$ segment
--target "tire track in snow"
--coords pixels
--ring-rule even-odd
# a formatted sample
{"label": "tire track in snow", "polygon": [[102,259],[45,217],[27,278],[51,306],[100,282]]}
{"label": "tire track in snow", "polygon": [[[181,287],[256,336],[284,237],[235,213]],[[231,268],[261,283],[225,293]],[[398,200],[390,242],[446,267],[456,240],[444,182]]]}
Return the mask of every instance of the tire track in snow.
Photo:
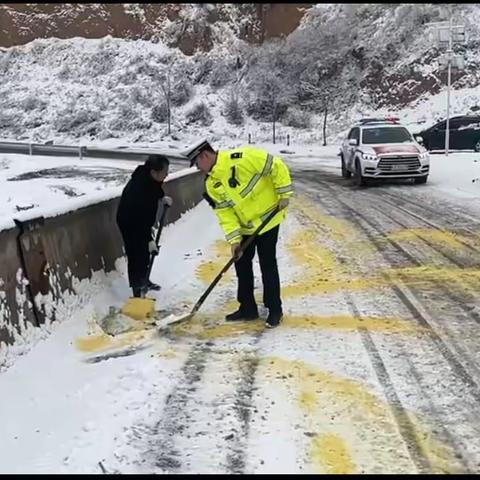
{"label": "tire track in snow", "polygon": [[[467,274],[466,278],[462,278],[461,283],[464,287],[460,292],[454,288],[449,288],[445,286],[446,282],[438,281],[437,284],[444,295],[452,300],[456,311],[456,316],[464,315],[468,319],[478,326],[480,323],[480,317],[472,306],[477,304],[479,300],[477,295],[473,292],[478,292],[480,285],[478,278],[469,278]],[[430,241],[417,234],[413,234],[424,244],[427,245],[430,250],[444,257],[452,264],[461,270],[478,269],[478,256],[480,252],[474,249],[470,250],[477,255],[476,260],[471,253],[470,256],[471,262],[460,261],[452,255],[447,253]],[[474,357],[477,353],[477,343],[467,335],[465,338],[464,331],[458,334],[452,330],[454,335],[460,336],[462,343],[465,347]],[[407,250],[408,247],[403,247],[394,240],[387,238],[396,248],[409,256],[415,264],[419,267],[423,265],[418,259]],[[408,231],[411,227],[407,225],[402,221],[389,217],[395,223]],[[472,361],[472,365],[480,379],[480,369],[476,368],[476,363]],[[471,355],[463,354],[466,358]],[[452,329],[451,324],[448,328]],[[435,230],[441,231],[439,228]]]}
{"label": "tire track in snow", "polygon": [[[367,353],[378,380],[386,396],[387,402],[395,420],[400,434],[406,446],[412,460],[419,473],[428,473],[432,470],[432,466],[429,460],[422,450],[417,436],[415,427],[402,404],[393,384],[380,354],[368,330],[362,326],[357,329],[360,335],[362,343]],[[346,291],[342,293],[355,318],[361,319],[361,315],[352,298]],[[301,212],[297,217],[304,217]],[[328,211],[326,212],[331,215]]]}
{"label": "tire track in snow", "polygon": [[[422,241],[425,244],[436,254],[440,255],[446,259],[452,264],[461,269],[468,268],[477,268],[477,265],[471,265],[464,261],[460,260],[453,255],[444,251],[432,242],[421,235],[417,233],[414,233],[415,237]],[[393,217],[392,214],[398,208],[391,204],[393,208],[389,216],[381,209],[374,205],[371,207],[392,222],[406,230],[410,230],[415,227],[410,226],[403,221]],[[459,239],[455,240],[476,255],[480,255],[480,251],[464,242]],[[442,229],[437,226],[433,226],[427,221],[420,217],[419,219],[428,225],[430,229],[436,232],[445,233]],[[414,256],[409,254],[409,259],[418,266],[423,265],[423,263]],[[456,298],[455,299],[461,307],[463,302]],[[398,250],[398,242],[393,240],[395,246]],[[399,247],[403,252],[407,251],[405,247]],[[416,219],[416,217],[407,211],[406,213]],[[473,284],[474,283],[474,279],[468,281],[468,283]],[[468,309],[464,311],[468,314]],[[479,285],[474,287],[478,289]],[[387,240],[391,240],[389,237]]]}
{"label": "tire track in snow", "polygon": [[[156,455],[155,466],[165,471],[180,473],[191,471],[197,473],[207,472],[244,473],[246,466],[247,445],[251,418],[253,393],[255,389],[255,377],[258,366],[258,344],[265,329],[248,333],[248,327],[240,338],[235,335],[242,322],[217,322],[221,312],[217,309],[213,315],[202,314],[203,318],[190,325],[199,337],[182,369],[183,377],[168,398],[160,421],[155,427],[153,436],[157,438],[157,443],[165,444],[164,451]],[[216,265],[225,253],[225,245],[217,240],[215,244],[215,256],[197,269],[197,275],[208,284],[216,271]],[[168,336],[170,341],[174,342],[179,339],[178,334],[189,333],[189,329],[183,330],[173,329]],[[203,444],[195,444],[191,439],[198,435]],[[217,292],[216,296],[221,298],[223,294]],[[211,325],[210,317],[215,322]],[[193,368],[197,374],[192,375]]]}
{"label": "tire track in snow", "polygon": [[[154,426],[138,425],[134,430],[133,435],[142,452],[140,461],[136,462],[143,470],[147,469],[151,473],[158,469],[162,473],[213,473],[244,474],[247,461],[247,451],[251,414],[254,409],[252,402],[259,359],[257,354],[259,342],[264,330],[243,337],[229,338],[220,343],[204,339],[196,342],[191,349],[185,362],[181,369],[181,376],[174,388],[167,398],[161,414],[161,418]],[[169,335],[169,341],[175,341],[175,335]]]}
{"label": "tire track in snow", "polygon": [[[393,204],[397,207],[401,209],[429,224],[434,228],[439,228],[438,225],[433,224],[433,222],[424,218],[423,215],[416,212],[411,211],[403,206],[399,206],[398,203],[408,204],[415,208],[420,208],[423,214],[428,211],[429,215],[437,217],[442,222],[451,223],[453,227],[457,227],[459,219],[460,219],[468,225],[480,228],[480,223],[477,218],[472,217],[464,212],[458,211],[457,207],[449,204],[449,207],[455,215],[455,217],[451,219],[445,218],[444,212],[440,212],[434,209],[429,205],[426,204],[425,199],[419,199],[422,203],[422,205],[408,198],[391,193],[385,189],[373,190],[368,192],[381,197],[384,202],[386,197],[397,203]],[[474,233],[469,227],[461,227],[469,233],[474,234]]]}
{"label": "tire track in snow", "polygon": [[[384,378],[383,384],[389,388],[393,388],[393,384],[379,352],[375,345],[373,339],[366,328],[359,328],[366,349],[372,359],[372,362],[379,378]],[[401,349],[404,354],[404,359],[408,365],[409,370],[420,389],[422,396],[428,398],[429,407],[429,411],[436,420],[442,416],[427,393],[428,385],[426,385],[422,375],[415,366],[402,347]],[[406,429],[404,437],[416,442],[419,449],[421,449],[417,435],[413,426],[408,419],[407,413],[398,400],[398,396],[394,390],[389,401],[394,407],[394,413],[400,426],[410,422],[410,428]],[[441,430],[442,437],[446,439],[447,444],[451,445],[458,458],[458,454],[462,449],[457,440],[445,427],[443,423],[436,421],[437,428]],[[360,319],[361,315],[352,297],[347,294],[349,303],[355,316]],[[462,455],[461,460],[464,473],[470,471]],[[420,457],[416,462],[421,461],[420,465],[425,469],[428,462],[422,462]],[[374,210],[379,210],[377,207],[373,206]],[[410,434],[414,432],[413,438]]]}
{"label": "tire track in snow", "polygon": [[[463,358],[471,362],[470,368],[474,369],[478,377],[479,373],[474,361],[472,363],[470,357],[462,347],[449,335],[449,343],[459,355],[455,355],[434,327],[433,319],[426,312],[421,306],[421,302],[417,297],[414,291],[406,286],[402,286],[397,282],[391,286],[398,296],[411,312],[413,316],[421,325],[429,330],[432,340],[444,357],[459,376],[471,388],[471,393],[477,402],[480,402],[480,387],[467,370],[467,368],[457,357]],[[408,259],[418,266],[423,264],[415,258],[411,254],[395,241],[388,239],[386,240],[391,244]],[[376,237],[371,234],[365,227],[361,227],[369,238],[372,243],[387,260],[389,259],[388,254],[384,252]],[[341,200],[336,199],[352,211],[368,225],[378,233],[382,233],[382,231],[368,220],[364,215],[353,209]],[[453,296],[449,290],[440,285],[445,294],[457,304],[458,299]],[[360,227],[362,222],[357,222]]]}
{"label": "tire track in snow", "polygon": [[187,429],[190,418],[189,406],[202,379],[210,349],[204,342],[197,342],[192,348],[182,368],[182,377],[174,389],[167,397],[161,420],[157,422],[150,433],[151,437],[150,443],[152,443],[150,450],[145,452],[146,456],[152,459],[154,466],[166,473],[175,473],[181,471],[183,464],[183,454],[176,444],[175,439]]}
{"label": "tire track in snow", "polygon": [[[469,392],[478,404],[480,401],[480,389],[473,377],[467,370],[465,366],[460,362],[444,340],[434,327],[434,321],[422,306],[420,301],[414,291],[404,285],[400,286],[400,282],[392,283],[392,288],[420,325],[428,330],[432,341],[453,370],[469,388]],[[326,187],[334,195],[335,201],[342,205],[351,215],[349,219],[361,229],[380,254],[391,264],[395,264],[395,262],[388,253],[384,251],[376,236],[372,231],[383,236],[384,232],[363,215],[343,200],[337,195],[335,190],[329,183],[319,180],[314,180],[315,183],[320,183]],[[400,245],[391,239],[386,240],[392,245],[411,262],[417,265],[421,265],[421,263]],[[449,336],[449,342],[460,357],[469,359],[469,357],[461,347]],[[363,223],[369,226],[366,228],[358,219],[362,219]],[[476,369],[472,361],[472,367]]]}
{"label": "tire track in snow", "polygon": [[[475,323],[480,324],[480,319],[477,314],[472,313],[472,309],[464,305],[467,297],[469,302],[474,302],[479,299],[474,295],[468,292],[462,292],[462,294],[457,294],[451,289],[446,288],[443,284],[439,282],[439,286],[448,297],[452,299],[455,303],[456,308],[460,309],[464,314],[472,319]],[[446,259],[452,264],[461,269],[477,268],[477,265],[470,265],[465,262],[458,259],[451,254],[447,253],[430,241],[418,234],[414,234],[421,242],[428,246],[430,250]],[[424,266],[423,262],[396,241],[390,238],[386,237],[387,240],[411,262],[418,267]],[[397,219],[387,215],[382,210],[375,206],[371,206],[390,221],[407,230],[411,230],[412,227]],[[480,286],[478,280],[466,278],[462,281],[472,287],[473,291],[477,291]],[[461,241],[456,240],[461,244],[470,249],[474,253],[478,255],[480,251]],[[435,227],[430,227],[436,231],[443,232],[441,228]],[[422,219],[427,224],[429,222]]]}
{"label": "tire track in snow", "polygon": [[[475,440],[476,436],[475,431],[474,433],[475,428],[469,428],[475,426],[468,423],[475,419],[471,418],[467,422],[467,431],[462,431],[461,427],[458,427],[460,432],[455,439],[452,433],[448,430],[443,422],[435,420],[437,431],[440,430],[441,436],[445,439],[447,444],[451,446],[458,462],[460,460],[459,464],[461,467],[463,472],[475,471],[476,467],[474,460],[469,457],[465,451],[465,447],[460,445],[459,438],[468,442],[468,438]],[[442,407],[440,411],[433,403],[428,394],[430,390],[427,382],[426,384],[423,376],[417,369],[410,360],[408,355],[401,346],[402,356],[407,362],[412,376],[416,379],[418,385],[422,392],[422,398],[428,400],[429,406],[427,413],[432,414],[435,419],[439,419],[444,413]],[[412,312],[417,320],[419,315],[421,316],[414,306],[419,303],[414,299],[408,298],[410,297],[403,298],[402,291],[397,288],[395,292],[397,295],[401,297],[403,302],[410,311],[412,311],[412,306],[414,307]],[[451,362],[453,361],[454,365],[458,364],[455,358],[452,358],[444,348],[441,348],[441,352],[444,357]],[[465,386],[465,380],[468,388],[472,387],[476,388],[475,381],[473,384],[468,380],[468,375],[466,380],[464,374],[459,378]],[[309,194],[310,195],[322,197],[322,192],[312,190]],[[373,242],[378,251],[383,254],[381,245],[375,242]],[[359,222],[354,217],[351,221],[359,225],[362,231],[365,230]],[[367,344],[369,344],[374,348],[374,344],[369,342],[368,338],[364,338]],[[376,237],[369,234],[367,235],[370,240],[374,240]],[[342,203],[340,199],[335,195],[333,200]],[[368,349],[370,354],[376,356],[372,348]],[[445,419],[447,424],[450,424],[450,416]],[[422,312],[425,317],[430,318],[426,312]],[[381,366],[376,368],[377,372],[382,370]],[[459,387],[463,390],[462,385],[453,390],[457,392]],[[466,410],[461,413],[459,412],[460,417],[465,414]],[[458,369],[455,369],[454,373],[458,376]],[[454,424],[452,428],[455,430],[458,426]],[[307,180],[314,182],[311,177]],[[331,187],[327,183],[326,188]],[[475,455],[475,449],[472,445],[472,447]],[[429,321],[430,325],[434,322]],[[438,340],[436,343],[438,349]],[[330,194],[328,198],[332,198]],[[471,417],[471,413],[467,416]],[[351,209],[352,212],[355,209]],[[391,361],[391,356],[389,355]],[[457,419],[458,415],[456,415]]]}
{"label": "tire track in snow", "polygon": [[[406,445],[413,462],[417,468],[419,473],[428,473],[432,471],[432,466],[428,458],[424,453],[421,447],[417,434],[416,429],[407,412],[402,404],[391,379],[384,362],[368,330],[364,327],[359,327],[358,330],[360,334],[364,347],[367,352],[378,379],[383,388],[389,405],[394,416],[401,435]],[[361,315],[352,298],[347,293],[346,295],[353,313],[356,318],[360,319]]]}
{"label": "tire track in snow", "polygon": [[[422,303],[415,292],[396,281],[392,286],[393,290],[401,300],[421,326],[429,330],[430,339],[455,374],[462,382],[466,389],[467,395],[474,398],[474,402],[468,402],[470,407],[466,406],[469,412],[474,412],[480,400],[480,389],[478,384],[470,370],[477,370],[475,363],[449,334],[447,342],[434,326],[436,323],[433,317],[423,308]],[[375,234],[372,234],[372,230],[377,234],[384,234],[381,228],[376,226],[356,210],[334,194],[335,201],[344,206],[352,215],[351,221],[357,224],[363,231],[382,256],[392,264],[392,258],[382,248]],[[400,245],[389,239],[389,243],[394,245],[398,251],[411,261],[418,263],[416,259]],[[334,191],[333,187],[322,182],[328,190]],[[472,424],[476,427],[474,416],[470,413]],[[359,217],[368,227],[364,226],[358,219]],[[467,402],[465,394],[461,401]],[[466,360],[465,365],[460,359]],[[453,347],[453,352],[450,347]]]}
{"label": "tire track in snow", "polygon": [[254,351],[250,355],[246,355],[240,360],[239,365],[241,374],[236,391],[235,399],[233,408],[240,423],[241,435],[237,436],[235,441],[231,446],[227,455],[227,468],[230,474],[236,473],[245,474],[247,445],[250,429],[251,413],[253,408],[252,401],[254,390],[255,379],[259,363],[258,350],[257,346],[263,333],[263,331],[254,335],[253,340]]}

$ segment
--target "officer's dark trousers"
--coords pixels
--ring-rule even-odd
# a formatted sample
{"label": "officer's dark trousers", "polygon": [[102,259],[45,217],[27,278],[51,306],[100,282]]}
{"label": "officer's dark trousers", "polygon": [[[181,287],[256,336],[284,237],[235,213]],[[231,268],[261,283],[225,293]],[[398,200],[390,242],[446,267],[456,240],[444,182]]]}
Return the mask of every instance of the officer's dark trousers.
{"label": "officer's dark trousers", "polygon": [[[254,296],[254,279],[252,262],[257,248],[262,277],[263,285],[263,301],[265,306],[272,312],[281,312],[282,306],[280,295],[280,284],[276,256],[276,246],[278,237],[279,225],[256,238],[243,253],[242,257],[235,264],[236,273],[238,278],[238,286],[237,299],[240,304],[241,311],[248,311],[256,308],[256,302]],[[249,237],[244,235],[243,242]]]}
{"label": "officer's dark trousers", "polygon": [[148,246],[148,240],[138,238],[137,236],[123,230],[121,230],[125,248],[128,264],[128,273],[129,283],[131,288],[138,288],[143,287],[148,279],[146,278],[150,257]]}

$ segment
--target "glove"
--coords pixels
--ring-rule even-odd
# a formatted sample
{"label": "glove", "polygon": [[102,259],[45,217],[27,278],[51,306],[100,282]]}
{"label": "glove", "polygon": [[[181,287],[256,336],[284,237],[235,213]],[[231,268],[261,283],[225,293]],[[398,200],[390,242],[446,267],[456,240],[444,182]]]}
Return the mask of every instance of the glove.
{"label": "glove", "polygon": [[172,206],[173,202],[172,198],[169,196],[164,196],[162,199],[163,206],[164,205],[170,207]]}
{"label": "glove", "polygon": [[233,259],[234,257],[235,261],[238,261],[241,257],[243,252],[240,249],[240,243],[236,243],[231,245],[231,253]]}
{"label": "glove", "polygon": [[287,198],[283,198],[279,200],[278,205],[278,206],[280,210],[286,208],[289,204],[289,199]]}
{"label": "glove", "polygon": [[148,243],[148,249],[150,254],[157,255],[158,253],[158,247],[155,242],[156,241],[152,240]]}

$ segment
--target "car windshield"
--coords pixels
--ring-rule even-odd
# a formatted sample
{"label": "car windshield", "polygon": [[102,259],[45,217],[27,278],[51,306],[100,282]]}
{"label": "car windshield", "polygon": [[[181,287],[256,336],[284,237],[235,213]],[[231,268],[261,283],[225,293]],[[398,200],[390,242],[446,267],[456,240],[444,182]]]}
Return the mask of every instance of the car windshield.
{"label": "car windshield", "polygon": [[372,128],[364,129],[362,135],[363,144],[374,144],[395,143],[412,142],[413,140],[408,130],[402,127],[395,128],[393,127],[378,127]]}

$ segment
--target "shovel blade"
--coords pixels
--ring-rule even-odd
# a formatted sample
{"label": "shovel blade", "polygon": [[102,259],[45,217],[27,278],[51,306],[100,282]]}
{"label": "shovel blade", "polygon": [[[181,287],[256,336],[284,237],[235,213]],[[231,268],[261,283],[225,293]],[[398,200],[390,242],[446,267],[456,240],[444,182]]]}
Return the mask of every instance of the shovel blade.
{"label": "shovel blade", "polygon": [[161,330],[172,325],[174,325],[185,322],[189,320],[195,315],[191,312],[187,312],[189,313],[177,315],[171,314],[166,317],[157,320],[162,323],[157,323]]}

